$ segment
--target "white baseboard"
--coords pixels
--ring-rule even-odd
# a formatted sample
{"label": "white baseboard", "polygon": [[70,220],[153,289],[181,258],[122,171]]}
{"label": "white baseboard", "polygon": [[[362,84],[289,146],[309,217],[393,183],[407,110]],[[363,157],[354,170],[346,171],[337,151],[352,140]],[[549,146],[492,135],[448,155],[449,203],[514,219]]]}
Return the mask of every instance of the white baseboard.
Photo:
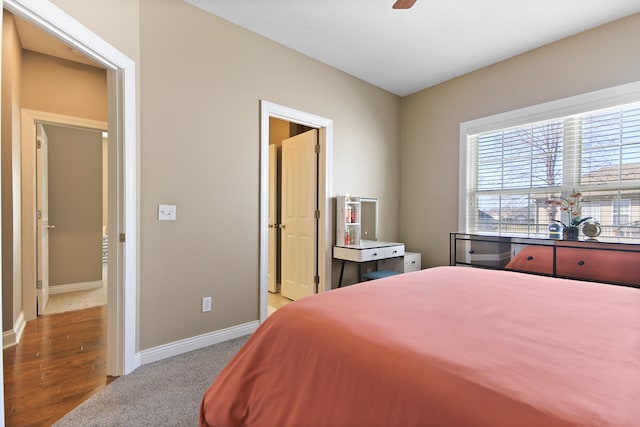
{"label": "white baseboard", "polygon": [[13,327],[13,329],[5,332],[3,332],[3,349],[13,346],[19,343],[26,324],[23,311],[21,311]]}
{"label": "white baseboard", "polygon": [[84,282],[75,283],[59,285],[51,286],[49,288],[49,294],[58,294],[79,291],[85,290],[98,289],[103,287],[103,282],[101,279],[100,281]]}
{"label": "white baseboard", "polygon": [[182,354],[188,352],[253,333],[261,323],[257,321],[247,323],[182,340],[144,350],[143,350],[136,355],[136,365],[139,366]]}

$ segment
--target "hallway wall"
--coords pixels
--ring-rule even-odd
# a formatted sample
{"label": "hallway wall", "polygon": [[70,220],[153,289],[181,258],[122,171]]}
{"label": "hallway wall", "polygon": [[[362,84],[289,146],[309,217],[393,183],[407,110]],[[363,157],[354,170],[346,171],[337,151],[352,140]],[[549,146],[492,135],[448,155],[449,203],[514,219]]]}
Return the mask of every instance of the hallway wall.
{"label": "hallway wall", "polygon": [[3,15],[2,60],[2,108],[1,158],[2,218],[2,322],[3,331],[13,330],[22,308],[21,241],[21,212],[19,208],[21,201],[20,152],[21,143],[20,138],[21,81],[22,59],[22,50],[12,15],[7,13]]}
{"label": "hallway wall", "polygon": [[[20,258],[21,248],[20,223],[20,151],[21,140],[20,123],[20,109],[23,108],[107,122],[107,87],[105,70],[68,61],[33,52],[23,50],[11,19],[6,26],[10,13],[3,15],[3,95],[11,94],[10,99],[3,97],[2,113],[2,157],[3,227],[11,227],[12,232],[3,229],[2,241],[3,249],[3,325],[3,331],[11,331],[22,310],[22,283]],[[12,151],[7,155],[8,144],[13,144]],[[4,206],[5,201],[11,201],[10,206]],[[3,163],[13,158],[8,164]]]}
{"label": "hallway wall", "polygon": [[56,227],[49,232],[49,279],[50,291],[54,292],[55,286],[98,281],[102,281],[102,186],[103,182],[102,167],[102,131],[82,129],[51,125],[43,125],[48,138],[49,212],[49,222]]}

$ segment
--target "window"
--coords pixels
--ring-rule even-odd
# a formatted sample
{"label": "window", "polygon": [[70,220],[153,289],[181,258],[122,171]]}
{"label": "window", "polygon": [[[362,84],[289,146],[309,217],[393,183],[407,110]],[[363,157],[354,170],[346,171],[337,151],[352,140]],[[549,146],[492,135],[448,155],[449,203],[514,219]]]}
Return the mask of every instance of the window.
{"label": "window", "polygon": [[583,217],[602,218],[603,207],[601,202],[593,201],[595,202],[587,202],[583,203],[582,212]]}
{"label": "window", "polygon": [[640,239],[640,83],[613,89],[622,92],[622,96],[611,96],[611,91],[604,91],[461,124],[461,227],[468,232],[483,232],[534,235],[546,235],[548,225],[555,220],[568,224],[568,214],[546,201],[553,198],[567,197],[575,191],[582,193],[581,217],[591,217],[601,224],[602,236]]}
{"label": "window", "polygon": [[612,201],[612,216],[611,221],[615,228],[614,228],[616,236],[627,238],[640,238],[638,231],[640,230],[639,224],[636,217],[636,222],[632,216],[632,200],[628,199],[617,199]]}

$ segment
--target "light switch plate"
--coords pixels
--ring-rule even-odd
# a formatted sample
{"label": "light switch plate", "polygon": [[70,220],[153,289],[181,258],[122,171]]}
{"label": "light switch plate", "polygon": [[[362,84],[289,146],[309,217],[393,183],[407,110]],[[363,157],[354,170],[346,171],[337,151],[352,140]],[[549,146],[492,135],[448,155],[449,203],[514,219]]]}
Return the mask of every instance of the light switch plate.
{"label": "light switch plate", "polygon": [[159,205],[158,210],[158,220],[165,221],[175,221],[176,219],[176,205]]}

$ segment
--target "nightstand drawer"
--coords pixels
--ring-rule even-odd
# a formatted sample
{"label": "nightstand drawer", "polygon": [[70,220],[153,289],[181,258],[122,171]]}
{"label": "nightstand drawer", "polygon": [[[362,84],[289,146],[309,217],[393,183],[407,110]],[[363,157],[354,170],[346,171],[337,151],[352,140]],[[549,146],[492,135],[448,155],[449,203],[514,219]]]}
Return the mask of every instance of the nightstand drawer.
{"label": "nightstand drawer", "polygon": [[408,272],[419,271],[421,268],[421,253],[406,252],[404,256],[404,273]]}
{"label": "nightstand drawer", "polygon": [[379,270],[386,270],[400,272],[404,273],[421,270],[421,253],[404,252],[404,256],[385,259],[378,261],[377,268]]}

